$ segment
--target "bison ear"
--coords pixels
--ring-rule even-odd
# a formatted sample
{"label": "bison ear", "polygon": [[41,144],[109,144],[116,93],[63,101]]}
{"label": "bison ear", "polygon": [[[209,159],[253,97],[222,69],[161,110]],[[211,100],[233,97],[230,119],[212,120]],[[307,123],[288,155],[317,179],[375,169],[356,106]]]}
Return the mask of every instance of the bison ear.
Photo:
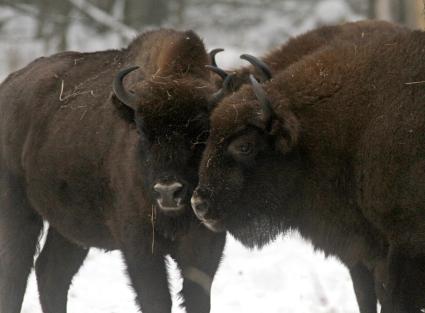
{"label": "bison ear", "polygon": [[117,111],[119,116],[123,119],[130,123],[135,123],[135,111],[130,107],[120,101],[114,93],[111,93],[110,98],[111,101]]}
{"label": "bison ear", "polygon": [[249,76],[254,93],[260,105],[261,110],[260,113],[260,120],[263,128],[273,139],[275,149],[283,153],[284,154],[290,151],[296,144],[298,140],[299,130],[299,124],[298,120],[295,116],[289,109],[276,111],[265,91],[252,74]]}
{"label": "bison ear", "polygon": [[268,132],[273,139],[274,148],[284,154],[288,153],[297,144],[299,135],[299,123],[297,118],[290,112],[284,112],[284,119],[279,118],[275,115],[273,116],[270,124],[270,128]]}

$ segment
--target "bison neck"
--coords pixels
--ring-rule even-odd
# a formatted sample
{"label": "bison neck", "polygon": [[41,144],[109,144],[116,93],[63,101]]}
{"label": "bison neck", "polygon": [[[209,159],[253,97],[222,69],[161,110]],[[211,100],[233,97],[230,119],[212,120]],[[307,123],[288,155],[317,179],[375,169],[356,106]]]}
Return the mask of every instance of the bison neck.
{"label": "bison neck", "polygon": [[385,248],[382,243],[382,239],[378,233],[363,216],[360,211],[356,206],[352,195],[347,192],[344,186],[347,182],[338,181],[333,182],[320,175],[317,180],[307,180],[301,190],[302,190],[298,197],[294,197],[288,204],[288,211],[292,215],[289,221],[291,224],[285,226],[297,229],[303,237],[310,241],[314,247],[325,252],[326,255],[333,255],[338,257],[348,266],[353,265],[360,262],[370,266],[385,254]]}
{"label": "bison neck", "polygon": [[[315,248],[322,250],[328,255],[334,255],[340,258],[346,265],[350,266],[360,262],[371,267],[386,254],[386,248],[383,237],[371,223],[365,218],[357,201],[357,184],[354,172],[354,166],[352,159],[346,156],[348,152],[343,149],[340,150],[329,142],[329,147],[327,143],[329,138],[322,137],[326,132],[312,131],[311,139],[308,134],[301,138],[300,149],[300,163],[295,166],[300,170],[296,177],[297,182],[290,195],[285,198],[285,209],[281,211],[281,220],[285,223],[284,227],[297,229],[303,237],[311,241]],[[310,142],[320,142],[322,145],[314,145]]]}

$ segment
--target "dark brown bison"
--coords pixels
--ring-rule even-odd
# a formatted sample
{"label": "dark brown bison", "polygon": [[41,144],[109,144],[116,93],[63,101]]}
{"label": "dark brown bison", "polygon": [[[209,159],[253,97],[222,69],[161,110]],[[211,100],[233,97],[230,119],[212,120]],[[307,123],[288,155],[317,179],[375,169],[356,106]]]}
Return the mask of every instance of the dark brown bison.
{"label": "dark brown bison", "polygon": [[144,313],[170,313],[171,304],[164,257],[169,253],[176,261],[184,277],[182,295],[187,312],[209,312],[211,283],[220,261],[226,234],[214,234],[201,225],[190,208],[189,199],[197,180],[197,169],[208,128],[208,107],[217,95],[206,66],[210,61],[200,38],[191,31],[160,30],[146,33],[134,40],[127,49],[89,53],[67,52],[36,60],[24,68],[10,75],[0,87],[0,313],[19,313],[43,220],[50,224],[47,240],[35,267],[43,312],[55,313],[66,312],[67,294],[72,278],[81,265],[91,247],[106,249],[120,249],[123,253],[131,283],[136,293],[138,303]]}
{"label": "dark brown bison", "polygon": [[248,246],[263,245],[280,233],[292,228],[296,229],[316,247],[328,254],[335,255],[349,268],[361,313],[376,312],[376,294],[382,305],[382,311],[386,313],[420,312],[425,306],[425,124],[424,98],[425,63],[422,58],[425,47],[425,33],[418,31],[402,31],[377,33],[370,39],[365,32],[364,40],[336,40],[295,62],[262,86],[251,76],[252,86],[245,86],[216,106],[210,118],[210,134],[199,171],[199,184],[192,197],[192,206],[199,219],[212,230],[227,230]]}

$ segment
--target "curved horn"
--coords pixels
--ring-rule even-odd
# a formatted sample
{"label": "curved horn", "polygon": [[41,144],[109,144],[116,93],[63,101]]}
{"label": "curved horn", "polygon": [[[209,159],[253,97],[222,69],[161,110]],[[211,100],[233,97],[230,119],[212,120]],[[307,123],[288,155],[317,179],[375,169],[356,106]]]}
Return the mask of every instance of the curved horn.
{"label": "curved horn", "polygon": [[139,101],[139,99],[133,94],[125,90],[125,89],[123,85],[123,80],[126,75],[140,67],[134,66],[132,67],[120,70],[116,75],[113,81],[113,86],[112,84],[113,91],[116,96],[121,102],[134,109],[138,105]]}
{"label": "curved horn", "polygon": [[208,108],[210,112],[215,106],[226,94],[230,88],[230,86],[231,82],[234,77],[234,75],[229,75],[224,79],[222,88],[215,92],[211,97],[208,102]]}
{"label": "curved horn", "polygon": [[221,48],[217,48],[212,50],[209,53],[209,54],[211,61],[211,65],[215,67],[218,67],[215,59],[216,54],[220,53],[221,52],[225,50]]}
{"label": "curved horn", "polygon": [[261,108],[263,112],[263,118],[266,123],[266,128],[270,127],[269,126],[269,121],[271,121],[271,118],[274,113],[273,114],[273,109],[264,89],[261,85],[255,78],[251,73],[249,77],[255,95],[259,102],[260,102]]}
{"label": "curved horn", "polygon": [[211,71],[217,74],[224,80],[228,75],[229,74],[220,68],[210,65],[205,65],[206,68]]}
{"label": "curved horn", "polygon": [[260,70],[261,75],[262,73],[263,82],[268,80],[272,78],[272,74],[270,69],[269,66],[262,61],[255,57],[251,55],[247,54],[242,54],[240,57],[240,58],[245,60],[252,64],[255,67]]}

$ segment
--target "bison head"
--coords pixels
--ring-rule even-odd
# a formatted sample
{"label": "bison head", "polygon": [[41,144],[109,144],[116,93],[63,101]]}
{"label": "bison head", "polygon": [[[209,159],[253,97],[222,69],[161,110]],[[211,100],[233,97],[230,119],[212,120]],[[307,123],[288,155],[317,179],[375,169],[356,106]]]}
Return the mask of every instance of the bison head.
{"label": "bison head", "polygon": [[137,129],[140,138],[139,143],[140,160],[145,186],[161,211],[169,215],[178,215],[186,211],[190,206],[189,199],[194,187],[197,183],[197,171],[205,141],[208,135],[209,125],[208,118],[210,104],[224,93],[215,91],[209,80],[209,73],[204,69],[206,75],[194,78],[193,74],[189,75],[158,72],[150,79],[139,81],[132,87],[133,91],[128,90],[124,87],[123,80],[127,74],[138,68],[132,67],[121,71],[117,74],[113,83],[113,101],[122,116]]}
{"label": "bison head", "polygon": [[298,120],[288,107],[286,100],[267,94],[255,77],[250,76],[251,86],[246,86],[232,96],[227,98],[216,107],[210,118],[210,134],[199,169],[199,184],[191,199],[193,209],[198,218],[209,228],[214,231],[227,230],[248,246],[263,245],[281,231],[279,215],[287,202],[291,200],[290,194],[296,189],[299,172],[299,159],[296,147],[299,129]]}

